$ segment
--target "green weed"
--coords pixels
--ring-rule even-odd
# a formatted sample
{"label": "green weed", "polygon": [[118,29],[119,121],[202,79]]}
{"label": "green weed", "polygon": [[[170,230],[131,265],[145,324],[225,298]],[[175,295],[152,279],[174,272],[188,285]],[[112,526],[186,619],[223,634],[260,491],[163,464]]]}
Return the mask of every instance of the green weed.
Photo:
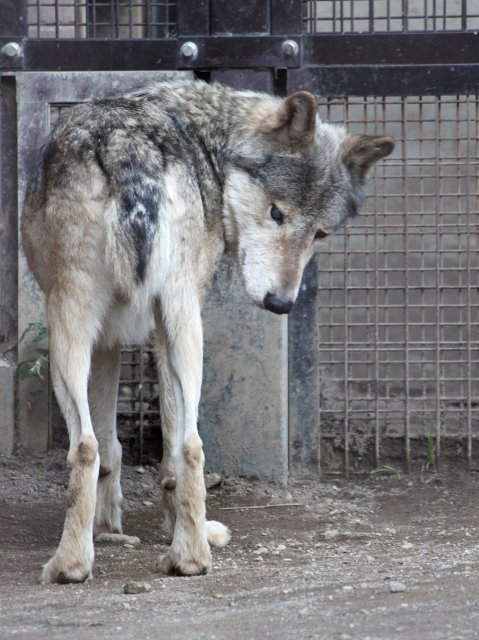
{"label": "green weed", "polygon": [[[35,349],[37,355],[34,358],[20,362],[18,366],[20,379],[24,380],[30,378],[37,378],[43,381],[48,364],[48,349],[37,345]],[[48,335],[47,327],[42,322],[34,322],[29,324],[21,336],[20,343],[28,336],[32,334],[31,342],[37,344],[47,339]]]}
{"label": "green weed", "polygon": [[398,480],[402,480],[403,476],[402,472],[398,469],[392,466],[384,465],[385,466],[378,467],[374,469],[370,472],[371,477],[377,477],[390,476],[394,477]]}

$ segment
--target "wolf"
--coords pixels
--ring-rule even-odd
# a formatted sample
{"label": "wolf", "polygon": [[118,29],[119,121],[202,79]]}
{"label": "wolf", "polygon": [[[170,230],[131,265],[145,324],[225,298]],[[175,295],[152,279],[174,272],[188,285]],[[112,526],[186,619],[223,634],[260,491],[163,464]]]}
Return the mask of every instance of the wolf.
{"label": "wolf", "polygon": [[203,574],[211,569],[211,545],[223,547],[231,537],[226,525],[206,519],[202,443],[196,427],[202,377],[202,301],[224,250],[236,252],[249,296],[256,305],[276,314],[289,314],[295,301],[305,265],[326,238],[357,213],[364,199],[364,186],[371,167],[394,150],[392,138],[348,134],[345,129],[320,121],[315,96],[303,90],[284,98],[197,81],[161,82],[118,98],[100,99],[74,106],[59,119],[42,151],[41,159],[27,189],[21,223],[23,245],[29,266],[45,295],[52,383],[69,432],[67,508],[62,536],[55,554],[43,568],[42,582],[79,583],[91,577],[94,558],[94,537],[103,532],[122,535],[120,471],[122,453],[115,429],[121,343],[138,344],[152,338],[157,361],[164,456],[161,465],[164,513],[172,544],[156,566],[160,572],[181,575]]}

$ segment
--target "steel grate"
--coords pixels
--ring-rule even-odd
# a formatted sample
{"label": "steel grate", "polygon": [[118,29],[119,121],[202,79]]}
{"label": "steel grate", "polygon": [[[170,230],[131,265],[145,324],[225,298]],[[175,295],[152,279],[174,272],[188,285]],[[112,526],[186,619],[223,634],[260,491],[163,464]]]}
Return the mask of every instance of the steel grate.
{"label": "steel grate", "polygon": [[176,0],[27,0],[28,22],[28,37],[33,38],[79,39],[86,38],[99,38],[120,39],[176,37]]}
{"label": "steel grate", "polygon": [[424,453],[426,445],[439,458],[443,448],[453,442],[471,463],[474,438],[479,436],[479,333],[478,158],[478,98],[466,96],[435,98],[355,98],[323,102],[320,108],[324,119],[347,124],[353,132],[387,132],[397,138],[396,152],[378,166],[368,190],[370,197],[363,213],[332,239],[320,256],[320,328],[321,396],[320,419],[321,460],[324,471],[359,470],[364,463],[377,466],[393,452],[409,466],[413,454]]}
{"label": "steel grate", "polygon": [[305,0],[304,5],[304,31],[310,33],[348,33],[381,32],[470,31],[479,29],[479,0]]}

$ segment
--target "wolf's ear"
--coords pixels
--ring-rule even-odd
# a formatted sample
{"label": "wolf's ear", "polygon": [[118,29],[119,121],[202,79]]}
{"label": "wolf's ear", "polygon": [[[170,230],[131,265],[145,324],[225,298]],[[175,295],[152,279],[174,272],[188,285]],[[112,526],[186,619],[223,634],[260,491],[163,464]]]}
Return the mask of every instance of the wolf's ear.
{"label": "wolf's ear", "polygon": [[311,93],[304,91],[298,91],[285,99],[271,116],[261,125],[260,130],[263,133],[275,135],[281,143],[294,148],[300,146],[302,147],[311,145],[314,141],[316,121],[317,105],[316,99]]}
{"label": "wolf's ear", "polygon": [[364,135],[348,135],[344,143],[343,160],[345,164],[351,172],[353,176],[359,183],[363,183],[369,171],[376,162],[388,155],[393,151],[395,143],[393,139],[389,137],[380,137]]}

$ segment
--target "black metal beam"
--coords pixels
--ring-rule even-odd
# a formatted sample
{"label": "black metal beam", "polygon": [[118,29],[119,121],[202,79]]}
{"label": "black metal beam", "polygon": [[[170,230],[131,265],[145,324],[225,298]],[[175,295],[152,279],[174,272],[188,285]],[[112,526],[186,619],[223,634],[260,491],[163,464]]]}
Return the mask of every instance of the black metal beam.
{"label": "black metal beam", "polygon": [[[198,47],[198,56],[193,60],[186,60],[179,56],[178,63],[178,68],[202,68],[206,69],[225,68],[257,68],[300,67],[300,54],[287,57],[282,52],[282,44],[286,38],[279,36],[235,36],[217,36],[206,38],[193,38]],[[184,40],[180,41],[180,47]]]}
{"label": "black metal beam", "polygon": [[18,215],[17,199],[18,195],[17,158],[17,121],[15,80],[14,76],[0,76],[0,139],[1,143],[0,166],[0,208],[2,221],[1,225],[0,242],[0,355],[8,359],[16,360],[16,352],[18,336],[17,329],[17,291]]}
{"label": "black metal beam", "polygon": [[177,41],[169,39],[153,40],[70,40],[32,39],[26,41],[24,45],[23,66],[24,70],[38,71],[43,70],[62,71],[99,70],[173,70],[177,68],[178,46]]}
{"label": "black metal beam", "polygon": [[303,32],[303,17],[302,19],[303,4],[302,0],[271,0],[271,33],[274,35],[283,35],[289,37],[293,34]]}
{"label": "black metal beam", "polygon": [[13,40],[26,34],[27,25],[26,12],[26,2],[19,0],[0,0],[0,37],[5,37]]}
{"label": "black metal beam", "polygon": [[177,25],[178,35],[182,36],[209,35],[210,31],[210,0],[177,0]]}
{"label": "black metal beam", "polygon": [[287,91],[307,90],[323,97],[356,96],[374,95],[379,96],[436,95],[453,94],[479,94],[479,63],[462,65],[436,65],[432,66],[420,65],[374,66],[324,66],[290,70],[288,74]]}
{"label": "black metal beam", "polygon": [[230,0],[210,0],[211,20],[211,33],[220,35],[233,34],[270,34],[270,0],[242,0],[239,2],[233,2]]}
{"label": "black metal beam", "polygon": [[[84,39],[80,40],[58,39],[13,39],[23,46],[23,56],[15,59],[0,54],[0,69],[49,70],[117,70],[188,69],[283,69],[300,69],[305,77],[324,79],[331,88],[337,81],[342,93],[358,93],[361,86],[378,88],[381,84],[407,93],[406,86],[425,87],[429,93],[447,90],[446,84],[451,82],[451,91],[464,81],[467,87],[476,87],[474,74],[479,63],[479,33],[406,34],[300,35],[292,33],[287,38],[296,40],[300,46],[298,54],[287,56],[281,48],[287,35],[258,35],[203,36],[185,35],[176,39],[134,40]],[[188,40],[194,40],[199,54],[193,58],[185,58],[181,53],[181,45]],[[0,47],[11,39],[0,37]],[[189,27],[194,30],[199,23],[193,23]],[[385,88],[386,94],[394,90]]]}
{"label": "black metal beam", "polygon": [[303,51],[302,66],[331,65],[423,65],[446,64],[444,65],[475,63],[479,62],[479,32],[435,32],[437,33],[363,34],[307,34],[303,36]]}

